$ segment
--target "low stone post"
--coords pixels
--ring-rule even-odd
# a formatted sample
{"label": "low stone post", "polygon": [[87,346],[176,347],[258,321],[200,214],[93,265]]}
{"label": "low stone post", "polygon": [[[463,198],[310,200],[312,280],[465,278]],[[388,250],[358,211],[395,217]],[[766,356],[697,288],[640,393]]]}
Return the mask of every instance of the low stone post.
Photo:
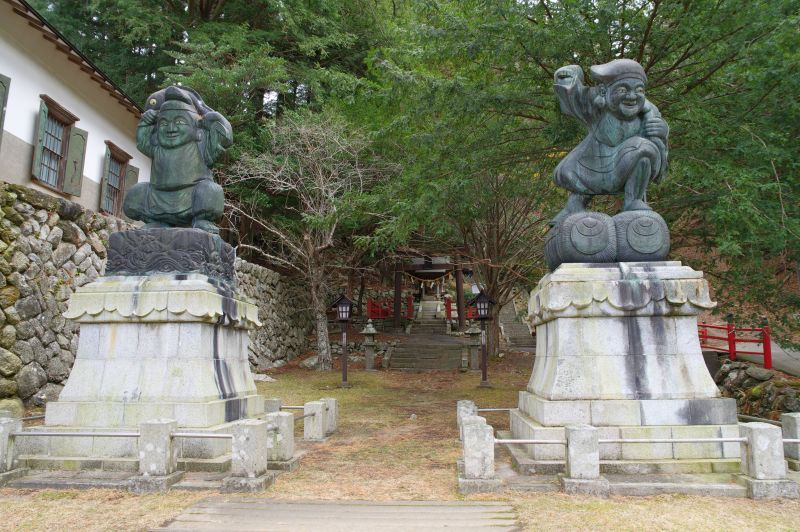
{"label": "low stone post", "polygon": [[477,416],[477,406],[472,400],[459,400],[457,403],[457,407],[456,411],[457,415],[457,424],[459,431],[459,436],[462,441],[464,437],[463,430],[463,418],[467,416]]}
{"label": "low stone post", "polygon": [[266,418],[267,424],[275,429],[268,432],[267,447],[268,462],[288,462],[293,459],[295,446],[294,441],[294,415],[287,412],[275,412],[267,414]]}
{"label": "low stone post", "polygon": [[312,401],[305,403],[303,413],[310,416],[304,418],[304,441],[324,441],[325,437],[325,429],[326,425],[325,412],[325,403],[322,401]]}
{"label": "low stone post", "polygon": [[[784,439],[800,439],[800,412],[786,413],[781,415],[782,433]],[[800,443],[784,443],[783,446],[785,455],[789,469],[796,471],[800,471]]]}
{"label": "low stone post", "polygon": [[463,442],[462,447],[462,459],[459,464],[459,471],[458,484],[460,493],[470,493],[494,491],[502,487],[502,480],[495,478],[494,457],[494,429],[486,423],[485,418],[474,415],[464,415],[462,419]]}
{"label": "low stone post", "polygon": [[338,401],[334,398],[323,398],[319,400],[326,405],[325,414],[325,435],[331,435],[337,430],[338,422]]}
{"label": "low stone post", "polygon": [[257,491],[265,489],[272,482],[273,476],[267,475],[268,451],[268,434],[267,430],[268,422],[264,420],[248,419],[236,422],[233,427],[231,475],[223,479],[222,485],[223,491],[231,492],[236,491]]}
{"label": "low stone post", "polygon": [[396,341],[392,341],[387,343],[382,360],[382,369],[388,369],[390,365],[390,361],[396,346]]}
{"label": "low stone post", "polygon": [[264,398],[264,412],[267,414],[281,411],[282,403],[281,398],[274,397],[272,398]]}
{"label": "low stone post", "polygon": [[784,460],[784,453],[781,428],[767,423],[754,422],[740,424],[740,434],[747,440],[740,446],[742,475],[738,478],[747,487],[748,497],[756,499],[783,498],[798,498],[798,487],[796,483],[786,479],[786,466]]}
{"label": "low stone post", "polygon": [[600,458],[598,438],[598,432],[595,427],[585,424],[566,426],[565,431],[567,445],[566,452],[566,474],[560,478],[563,490],[567,493],[580,493],[601,496],[608,496],[609,482],[600,476]]}
{"label": "low stone post", "polygon": [[184,473],[177,470],[178,451],[171,434],[177,431],[177,421],[170,419],[160,419],[146,422],[140,424],[138,445],[139,455],[139,476],[132,477],[130,481],[129,490],[136,493],[166,491],[173,484],[179,481]]}
{"label": "low stone post", "polygon": [[16,466],[16,452],[13,438],[11,434],[22,430],[22,423],[20,419],[8,417],[2,417],[0,420],[0,474],[13,470]]}
{"label": "low stone post", "polygon": [[464,436],[463,444],[464,478],[469,479],[494,479],[494,432],[492,427],[486,423],[485,418],[478,416],[472,415],[464,417],[462,421]]}
{"label": "low stone post", "polygon": [[473,371],[480,371],[480,340],[481,330],[473,321],[466,332],[469,338],[469,347],[470,351],[469,364],[469,369]]}
{"label": "low stone post", "polygon": [[363,344],[365,352],[365,369],[368,371],[375,371],[375,336],[378,332],[374,327],[371,319],[369,319],[365,327],[360,333],[365,337]]}

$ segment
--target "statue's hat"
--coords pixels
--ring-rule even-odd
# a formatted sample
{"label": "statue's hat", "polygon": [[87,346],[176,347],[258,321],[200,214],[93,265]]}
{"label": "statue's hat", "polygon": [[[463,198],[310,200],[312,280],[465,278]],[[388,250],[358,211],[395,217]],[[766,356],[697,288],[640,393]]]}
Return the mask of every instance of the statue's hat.
{"label": "statue's hat", "polygon": [[609,84],[619,79],[631,78],[640,80],[645,83],[647,82],[647,77],[643,68],[638,62],[628,59],[617,59],[604,64],[591,66],[590,71],[593,78],[599,82],[605,84]]}
{"label": "statue's hat", "polygon": [[170,86],[165,89],[164,100],[160,107],[159,111],[170,110],[178,110],[187,111],[195,114],[199,114],[197,109],[189,93],[188,93],[177,86]]}

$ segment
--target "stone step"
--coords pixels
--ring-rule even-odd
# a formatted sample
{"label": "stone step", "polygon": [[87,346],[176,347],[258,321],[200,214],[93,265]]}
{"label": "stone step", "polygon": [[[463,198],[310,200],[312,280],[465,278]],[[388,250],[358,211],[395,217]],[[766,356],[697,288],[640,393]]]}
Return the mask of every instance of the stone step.
{"label": "stone step", "polygon": [[[64,471],[84,471],[89,470],[98,471],[136,473],[140,465],[138,459],[118,457],[112,458],[66,457],[61,457],[45,455],[20,455],[18,458],[20,466],[35,470]],[[231,459],[230,454],[211,459],[178,459],[178,470],[193,472],[226,472],[231,470]]]}
{"label": "stone step", "polygon": [[522,347],[531,348],[536,347],[536,342],[535,340],[531,341],[521,341],[511,340],[509,343],[510,346],[515,347]]}
{"label": "stone step", "polygon": [[439,361],[431,363],[419,361],[413,362],[411,361],[403,362],[391,360],[390,365],[390,369],[420,369],[437,370],[458,369],[462,366],[460,361]]}
{"label": "stone step", "polygon": [[[741,466],[740,459],[734,458],[715,458],[713,459],[664,459],[642,460],[600,460],[600,468],[602,473],[612,475],[697,474],[735,474],[740,472]],[[525,475],[551,475],[560,474],[565,471],[565,460],[544,460],[531,458],[526,448],[531,446],[520,444],[503,444],[511,456],[512,466],[519,473]],[[510,431],[497,431],[497,439],[514,439]]]}
{"label": "stone step", "polygon": [[512,506],[505,503],[483,502],[467,503],[386,501],[382,502],[348,501],[285,501],[269,499],[216,497],[203,500],[186,510],[159,530],[216,530],[285,531],[312,530],[321,532],[345,530],[351,532],[380,530],[384,532],[412,530],[438,530],[442,529],[467,531],[488,530],[519,530]]}
{"label": "stone step", "polygon": [[629,496],[648,496],[668,494],[698,495],[720,497],[736,497],[743,498],[747,497],[747,488],[733,482],[731,475],[723,475],[727,480],[721,478],[719,482],[713,482],[717,475],[656,475],[628,476],[624,478],[614,475],[606,475],[606,479],[609,480],[609,491],[610,495]]}
{"label": "stone step", "polygon": [[460,360],[462,356],[458,355],[453,356],[406,356],[392,357],[392,360],[399,361],[411,361],[422,360],[435,361],[456,360]]}
{"label": "stone step", "polygon": [[110,489],[128,489],[128,481],[133,474],[129,472],[87,471],[31,471],[24,477],[11,482],[6,486],[19,489],[59,489],[63,490],[78,489],[95,489],[99,488]]}
{"label": "stone step", "polygon": [[395,350],[394,356],[401,355],[415,356],[422,355],[444,355],[449,356],[451,355],[460,354],[462,350],[460,346],[454,348],[436,349],[432,348],[418,349],[413,349]]}
{"label": "stone step", "polygon": [[394,360],[411,359],[415,360],[420,359],[432,359],[455,358],[461,358],[461,350],[448,353],[437,352],[423,353],[415,352],[395,353],[391,356]]}

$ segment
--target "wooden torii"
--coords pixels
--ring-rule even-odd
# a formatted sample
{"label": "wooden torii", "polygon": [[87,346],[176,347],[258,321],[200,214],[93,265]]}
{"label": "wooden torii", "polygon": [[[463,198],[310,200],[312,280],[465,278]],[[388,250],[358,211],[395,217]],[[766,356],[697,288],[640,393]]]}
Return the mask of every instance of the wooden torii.
{"label": "wooden torii", "polygon": [[431,257],[425,256],[422,264],[405,264],[398,259],[395,266],[394,289],[394,310],[393,317],[394,321],[393,325],[398,329],[401,325],[401,316],[402,294],[403,275],[407,272],[420,279],[440,277],[450,271],[454,273],[456,284],[456,302],[459,324],[459,329],[463,329],[466,324],[465,302],[463,291],[463,265],[459,262],[434,262]]}

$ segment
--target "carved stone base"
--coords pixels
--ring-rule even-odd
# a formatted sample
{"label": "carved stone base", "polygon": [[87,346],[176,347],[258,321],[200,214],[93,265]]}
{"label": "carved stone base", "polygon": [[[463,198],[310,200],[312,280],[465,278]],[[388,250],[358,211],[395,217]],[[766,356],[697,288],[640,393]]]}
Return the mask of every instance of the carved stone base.
{"label": "carved stone base", "polygon": [[[259,323],[255,305],[199,274],[107,277],[81,287],[73,296],[65,316],[82,325],[77,354],[71,374],[58,400],[47,405],[44,428],[52,430],[135,430],[141,422],[165,418],[177,420],[178,427],[195,432],[226,432],[231,422],[260,415],[264,410],[263,398],[258,396],[248,362],[248,328]],[[31,438],[23,441],[22,454],[94,458],[137,456],[136,440],[131,438],[85,438]],[[178,444],[180,457],[212,459],[230,451],[230,441],[217,439],[182,439]]]}
{"label": "carved stone base", "polygon": [[[722,398],[704,363],[698,337],[696,315],[716,305],[709,299],[708,286],[701,273],[673,261],[605,264],[562,264],[556,271],[545,276],[531,294],[528,317],[536,328],[537,348],[534,368],[526,391],[520,392],[519,408],[511,411],[511,431],[514,439],[564,440],[564,426],[584,423],[598,428],[600,440],[718,438],[739,436],[735,399]],[[680,443],[601,443],[600,459],[618,461],[716,460],[739,458],[738,442]],[[563,444],[525,446],[534,460],[564,460]]]}
{"label": "carved stone base", "polygon": [[193,273],[205,275],[231,289],[235,288],[234,266],[235,250],[219,236],[199,229],[185,228],[152,228],[117,232],[110,234],[108,248],[108,261],[106,267],[106,276],[144,276],[158,274],[188,274]]}

